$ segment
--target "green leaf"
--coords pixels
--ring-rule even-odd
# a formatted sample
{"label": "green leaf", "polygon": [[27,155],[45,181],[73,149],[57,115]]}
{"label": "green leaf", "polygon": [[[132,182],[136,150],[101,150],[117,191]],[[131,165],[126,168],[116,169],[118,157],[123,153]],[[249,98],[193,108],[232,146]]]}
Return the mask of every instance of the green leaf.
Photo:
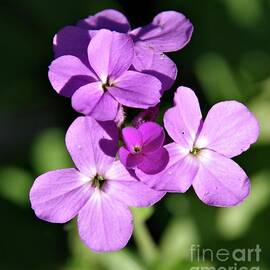
{"label": "green leaf", "polygon": [[[256,50],[252,51],[249,51],[241,55],[239,66],[240,71],[242,75],[247,83],[248,84],[255,83],[262,80],[266,79],[270,74],[270,57],[268,53],[264,51]],[[251,86],[256,89],[253,85]],[[255,93],[253,94],[257,94],[259,93]]]}
{"label": "green leaf", "polygon": [[29,201],[28,197],[29,191],[30,188],[33,180],[33,177],[26,171],[20,168],[14,167],[4,167],[0,169],[0,195],[4,198],[9,200],[19,205],[20,206],[27,206]]}
{"label": "green leaf", "polygon": [[232,99],[243,100],[244,98],[240,90],[236,80],[231,69],[225,59],[220,55],[213,53],[209,53],[200,57],[196,65],[196,74],[202,85],[204,89],[204,92],[208,99],[211,103],[215,103],[221,100]]}
{"label": "green leaf", "polygon": [[51,170],[59,169],[63,168],[72,167],[72,163],[65,146],[65,134],[61,129],[57,128],[53,128],[45,131],[37,137],[33,145],[32,152],[32,162],[35,169],[37,173],[42,173]]}
{"label": "green leaf", "polygon": [[260,134],[259,139],[257,143],[265,144],[269,144],[270,142],[270,127],[269,123],[270,107],[270,79],[264,82],[262,92],[254,99],[250,102],[249,106],[250,110],[254,113],[258,120],[260,125]]}
{"label": "green leaf", "polygon": [[262,3],[258,0],[236,0],[238,1],[232,0],[223,0],[223,1],[229,12],[231,16],[235,21],[235,22],[241,26],[249,27],[257,24],[263,16],[263,8]]}

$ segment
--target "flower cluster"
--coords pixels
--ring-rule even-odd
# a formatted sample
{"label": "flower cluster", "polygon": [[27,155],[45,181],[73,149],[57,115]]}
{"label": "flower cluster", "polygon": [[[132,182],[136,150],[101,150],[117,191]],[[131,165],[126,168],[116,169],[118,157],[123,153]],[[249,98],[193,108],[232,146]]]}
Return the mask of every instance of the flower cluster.
{"label": "flower cluster", "polygon": [[[163,53],[180,50],[189,42],[193,31],[193,26],[185,16],[175,11],[168,11],[158,14],[150,24],[132,30],[125,16],[116,10],[104,10],[79,22],[76,26],[67,26],[60,30],[53,39],[55,58],[49,68],[49,79],[56,92],[71,99],[72,107],[84,115],[77,118],[71,125],[66,134],[66,146],[76,167],[61,169],[45,173],[36,179],[30,191],[30,198],[32,207],[38,217],[44,220],[55,223],[65,223],[78,215],[78,228],[80,237],[91,250],[98,252],[114,251],[123,248],[131,237],[133,228],[132,217],[129,207],[145,207],[153,205],[168,192],[185,192],[192,186],[201,201],[211,206],[227,207],[239,204],[249,195],[250,183],[244,171],[231,159],[249,148],[257,139],[259,132],[258,122],[249,110],[238,101],[224,101],[213,106],[203,122],[198,100],[194,92],[186,87],[178,87],[174,97],[174,106],[164,114],[164,126],[172,142],[164,145],[166,135],[164,129],[155,122],[159,109],[158,105],[162,94],[173,86],[177,73],[177,68],[171,59]],[[133,119],[132,126],[121,128],[125,121],[124,111],[126,107],[144,109]],[[119,140],[122,145],[119,149]]]}

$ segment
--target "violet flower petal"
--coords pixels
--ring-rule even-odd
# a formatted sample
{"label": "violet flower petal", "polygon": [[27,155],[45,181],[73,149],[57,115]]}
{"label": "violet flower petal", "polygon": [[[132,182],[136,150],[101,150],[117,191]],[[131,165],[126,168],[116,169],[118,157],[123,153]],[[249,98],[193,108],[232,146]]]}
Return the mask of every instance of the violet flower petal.
{"label": "violet flower petal", "polygon": [[113,163],[112,167],[107,171],[105,176],[108,180],[105,187],[105,192],[110,196],[130,206],[135,207],[147,207],[152,205],[161,199],[165,194],[164,192],[156,191],[150,188],[146,185],[134,178],[119,161]]}
{"label": "violet flower petal", "polygon": [[154,122],[147,122],[142,124],[141,124],[138,129],[138,131],[142,134],[143,146],[143,152],[145,153],[152,152],[156,150],[162,146],[164,142],[165,138],[165,134],[163,129],[161,126]]}
{"label": "violet flower petal", "polygon": [[[104,84],[110,84],[115,79],[128,70],[132,62],[134,54],[134,46],[131,38],[126,34],[119,33],[110,31],[105,29],[102,29],[93,37],[89,45],[88,50],[88,55],[90,64],[100,79]],[[107,81],[109,78],[109,82]]]}
{"label": "violet flower petal", "polygon": [[75,169],[62,169],[60,170],[50,171],[38,177],[35,181],[30,192],[30,199],[32,208],[40,219],[55,223],[64,223],[70,220],[76,216],[81,208],[83,207],[93,192],[91,185],[85,185],[87,178]]}
{"label": "violet flower petal", "polygon": [[53,88],[59,93],[62,95],[70,97],[77,89],[86,84],[96,81],[96,77],[94,73],[90,71],[90,69],[83,64],[79,58],[69,55],[65,55],[67,56],[62,56],[54,60],[49,67],[49,71],[48,76]]}
{"label": "violet flower petal", "polygon": [[57,58],[64,55],[70,55],[78,57],[86,66],[89,66],[88,56],[87,53],[87,49],[90,41],[93,34],[92,31],[85,30],[75,26],[67,26],[58,31],[57,33],[54,37],[53,40],[53,44],[54,54],[55,58]]}
{"label": "violet flower petal", "polygon": [[118,152],[119,158],[122,164],[127,168],[133,168],[140,164],[143,160],[144,159],[143,155],[139,153],[137,154],[131,154],[125,147],[121,147]]}
{"label": "violet flower petal", "polygon": [[93,16],[89,16],[89,17],[82,20],[77,24],[80,27],[87,29],[97,30],[102,29],[108,29],[112,31],[116,31],[122,33],[126,33],[130,30],[130,26],[128,21],[126,17],[120,12],[116,10],[112,9],[106,9],[102,11],[97,13]]}
{"label": "violet flower petal", "polygon": [[121,104],[130,107],[140,108],[145,109],[156,105],[160,100],[160,96],[161,84],[159,80],[154,77],[150,75],[137,72],[133,71],[127,71],[115,81],[114,86],[108,87],[108,90],[115,99]]}
{"label": "violet flower petal", "polygon": [[136,43],[135,46],[135,55],[133,61],[133,65],[136,70],[142,72],[152,75],[159,79],[162,85],[161,91],[163,92],[171,88],[177,76],[177,68],[174,62],[162,52],[155,51],[151,48],[146,47],[140,44],[142,43]]}
{"label": "violet flower petal", "polygon": [[77,111],[84,114],[85,115],[90,115],[93,110],[96,106],[104,93],[101,82],[95,82],[83,86],[81,87],[73,94],[72,99],[72,107]]}
{"label": "violet flower petal", "polygon": [[158,149],[153,152],[148,153],[144,154],[143,160],[138,166],[139,169],[148,174],[156,174],[160,172],[165,169],[165,168],[168,163],[169,159],[169,155],[167,150],[163,147]]}
{"label": "violet flower petal", "polygon": [[116,118],[119,108],[119,103],[113,98],[109,92],[105,92],[102,96],[101,98],[94,108],[90,115],[96,119],[97,120],[102,121],[113,120]]}
{"label": "violet flower petal", "polygon": [[196,145],[201,148],[205,147],[213,150],[230,158],[238,155],[247,150],[257,139],[259,135],[259,126],[258,122],[252,113],[248,109],[246,106],[236,101],[227,101],[218,103],[212,107],[208,113],[199,136],[196,142]]}
{"label": "violet flower petal", "polygon": [[194,178],[199,168],[198,161],[185,150],[175,143],[172,143],[165,146],[165,148],[168,152],[169,156],[169,161],[165,169],[159,173],[152,175],[146,174],[140,170],[136,168],[136,174],[140,180],[152,188],[156,190],[172,192],[180,192],[182,193],[187,191],[191,185]]}
{"label": "violet flower petal", "polygon": [[250,184],[249,180],[247,176],[240,166],[232,160],[216,152],[206,149],[201,151],[199,155],[200,165],[199,170],[193,182],[193,186],[196,193],[201,200],[205,203],[209,205],[223,207],[228,207],[236,205],[240,203],[248,196],[250,189]]}
{"label": "violet flower petal", "polygon": [[129,240],[131,236],[133,228],[132,221],[132,216],[127,206],[119,201],[112,198],[104,192],[97,190],[91,197],[89,201],[79,213],[78,218],[78,224],[79,234],[83,242],[91,249],[96,252],[106,252],[119,250],[125,246]]}
{"label": "violet flower petal", "polygon": [[202,117],[198,100],[194,92],[190,89],[186,87],[179,87],[176,92],[174,98],[175,106],[166,111],[164,118],[164,124],[167,131],[170,137],[176,142],[187,149],[191,150],[195,141],[198,132],[202,121]]}
{"label": "violet flower petal", "polygon": [[98,122],[91,117],[78,117],[71,125],[68,130],[66,136],[66,145],[69,152],[76,166],[81,172],[90,177],[94,177],[98,171],[99,175],[100,174],[104,173],[111,165],[115,158],[118,148],[117,127],[113,121],[102,122]]}
{"label": "violet flower petal", "polygon": [[189,20],[182,14],[178,12],[174,11],[166,11],[158,14],[149,25],[135,29],[129,33],[133,36],[134,42],[138,41],[142,41],[148,44],[148,45],[161,52],[167,52],[176,51],[184,47],[189,41],[192,35],[193,30],[193,26]]}
{"label": "violet flower petal", "polygon": [[133,66],[137,71],[150,70],[151,70],[152,66],[154,61],[155,53],[154,49],[150,48],[145,44],[142,42],[138,42],[134,44],[134,54],[133,63],[132,61]]}
{"label": "violet flower petal", "polygon": [[142,135],[136,128],[132,127],[126,127],[122,129],[122,134],[123,140],[125,144],[125,145],[131,153],[135,153],[134,151],[134,147],[139,146],[137,147],[142,147],[143,140]]}

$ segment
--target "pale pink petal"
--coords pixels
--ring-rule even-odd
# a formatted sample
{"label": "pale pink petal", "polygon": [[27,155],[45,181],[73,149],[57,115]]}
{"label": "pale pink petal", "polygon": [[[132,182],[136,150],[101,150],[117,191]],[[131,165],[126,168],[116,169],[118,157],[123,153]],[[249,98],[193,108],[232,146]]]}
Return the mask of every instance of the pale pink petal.
{"label": "pale pink petal", "polygon": [[133,71],[127,71],[120,77],[115,81],[114,86],[108,87],[108,90],[115,99],[121,104],[130,107],[140,108],[145,109],[154,106],[160,102],[160,96],[161,84],[159,80],[154,77],[150,75],[137,72]]}
{"label": "pale pink petal", "polygon": [[154,122],[145,122],[139,126],[138,130],[141,134],[142,135],[143,147],[143,151],[144,153],[148,152],[152,152],[156,150],[162,146],[164,142],[165,136],[165,134],[163,129],[161,126]]}
{"label": "pale pink petal", "polygon": [[193,186],[196,193],[201,200],[205,203],[209,205],[223,207],[228,207],[236,205],[240,203],[248,196],[250,189],[250,184],[249,180],[247,176],[240,166],[230,159],[213,151],[205,149],[200,152],[198,157],[200,161],[200,167],[198,172],[193,182]]}
{"label": "pale pink petal", "polygon": [[233,157],[238,155],[247,150],[252,143],[256,142],[259,135],[259,126],[258,122],[252,113],[248,109],[246,106],[236,101],[227,101],[218,103],[211,108],[206,118],[199,136],[197,140],[196,145],[201,148],[207,147],[228,157]]}
{"label": "pale pink petal", "polygon": [[57,91],[56,92],[62,95],[70,97],[77,89],[84,85],[95,81],[96,77],[88,67],[84,65],[80,59],[74,56],[66,55],[67,56],[62,56],[54,60],[49,67],[48,76],[53,88]]}
{"label": "pale pink petal", "polygon": [[118,113],[119,109],[119,103],[113,98],[109,92],[105,92],[99,101],[93,109],[93,110],[90,115],[94,118],[100,121],[104,121],[113,120],[115,119]]}
{"label": "pale pink petal", "polygon": [[131,38],[126,34],[112,32],[108,30],[102,29],[93,37],[89,45],[88,50],[89,61],[91,66],[104,84],[106,83],[108,79],[112,81],[128,70],[132,62],[134,54],[134,46]]}
{"label": "pale pink petal", "polygon": [[169,154],[169,161],[165,169],[159,173],[154,175],[145,174],[141,170],[137,169],[136,174],[140,180],[149,186],[157,190],[165,191],[170,192],[186,192],[191,185],[194,178],[197,172],[198,168],[198,161],[184,149],[176,143],[172,143],[165,146],[165,147]]}
{"label": "pale pink petal", "polygon": [[128,21],[126,17],[120,12],[116,10],[110,9],[106,9],[102,11],[97,13],[93,16],[90,16],[80,21],[77,25],[83,28],[96,30],[103,29],[108,29],[114,31],[125,33],[129,31],[130,30],[130,26]]}
{"label": "pale pink petal", "polygon": [[78,224],[79,234],[84,243],[92,250],[96,252],[110,252],[119,250],[125,246],[131,237],[133,228],[132,220],[132,216],[127,206],[119,201],[112,198],[105,193],[97,189],[89,201],[79,213],[78,218]]}
{"label": "pale pink petal", "polygon": [[128,168],[133,168],[138,165],[143,161],[143,155],[141,153],[135,154],[130,153],[125,147],[121,147],[119,150],[118,155],[119,153],[119,159],[124,166]]}
{"label": "pale pink petal", "polygon": [[135,43],[138,41],[142,41],[148,44],[148,45],[161,52],[165,52],[176,51],[184,47],[189,41],[192,35],[193,30],[193,26],[187,18],[182,14],[178,12],[174,11],[165,11],[160,13],[154,18],[152,23],[144,27],[141,27],[132,31],[131,34],[133,37]]}
{"label": "pale pink petal", "polygon": [[72,99],[72,107],[77,111],[84,114],[85,115],[90,115],[93,110],[96,106],[104,93],[101,83],[102,82],[95,82],[83,86],[81,87],[73,94]]}
{"label": "pale pink petal", "polygon": [[107,181],[104,187],[104,191],[110,196],[130,206],[135,207],[146,207],[154,204],[162,198],[165,194],[164,192],[156,191],[136,179],[134,174],[130,173],[119,161],[115,161],[109,171],[106,172],[106,177]]}
{"label": "pale pink petal", "polygon": [[94,118],[90,117],[78,117],[71,125],[68,130],[66,136],[66,142],[67,148],[76,166],[81,172],[90,177],[94,177],[97,172],[101,174],[104,173],[111,164],[115,158],[118,148],[118,144],[117,127],[113,121],[101,122],[97,122]]}
{"label": "pale pink petal", "polygon": [[194,92],[190,89],[186,87],[179,87],[175,95],[174,100],[175,106],[166,111],[164,118],[164,122],[165,128],[172,139],[186,149],[191,150],[195,141],[196,136],[199,130],[200,126],[202,122],[202,117],[198,100]]}
{"label": "pale pink petal", "polygon": [[88,178],[76,170],[74,169],[61,169],[63,170],[50,171],[38,177],[35,181],[30,192],[30,199],[32,208],[40,219],[55,223],[64,223],[70,220],[76,216],[81,208],[82,208],[90,197],[93,191],[91,185],[87,184]]}

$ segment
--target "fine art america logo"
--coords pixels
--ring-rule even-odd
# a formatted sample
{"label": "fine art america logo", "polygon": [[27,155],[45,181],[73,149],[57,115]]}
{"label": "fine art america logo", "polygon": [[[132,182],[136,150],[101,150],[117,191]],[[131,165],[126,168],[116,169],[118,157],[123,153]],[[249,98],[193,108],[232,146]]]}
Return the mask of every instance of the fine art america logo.
{"label": "fine art america logo", "polygon": [[[196,244],[192,244],[190,250],[190,255],[191,261],[197,264],[199,266],[194,266],[189,270],[259,270],[260,255],[262,250],[258,244],[253,248],[242,248],[244,249],[239,248],[231,250],[226,249],[222,248],[215,250],[208,248],[203,248]],[[206,262],[219,262],[218,264],[223,266],[206,266]],[[204,266],[200,266],[201,263]]]}

